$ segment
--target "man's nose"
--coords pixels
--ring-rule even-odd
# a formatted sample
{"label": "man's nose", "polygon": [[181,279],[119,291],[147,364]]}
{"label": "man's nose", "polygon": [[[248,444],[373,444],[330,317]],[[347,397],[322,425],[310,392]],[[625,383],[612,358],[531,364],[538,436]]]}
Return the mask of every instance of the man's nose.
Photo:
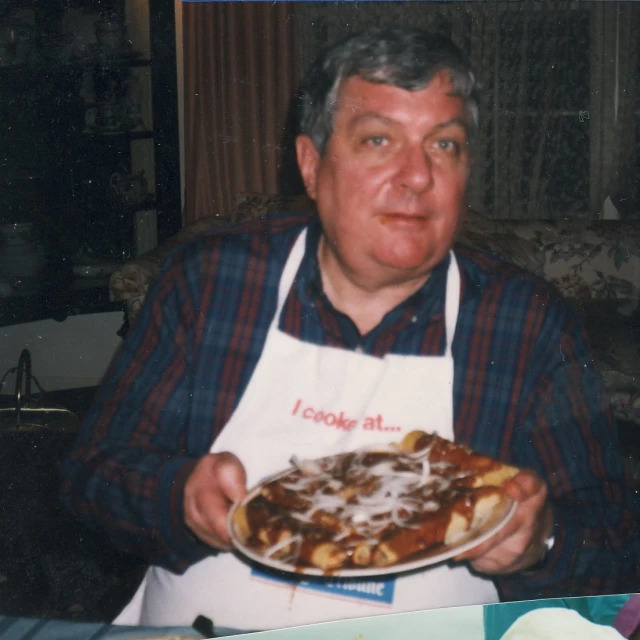
{"label": "man's nose", "polygon": [[431,159],[422,147],[416,147],[407,150],[403,155],[399,169],[398,176],[399,186],[409,190],[415,193],[419,193],[431,187],[433,182],[433,175]]}

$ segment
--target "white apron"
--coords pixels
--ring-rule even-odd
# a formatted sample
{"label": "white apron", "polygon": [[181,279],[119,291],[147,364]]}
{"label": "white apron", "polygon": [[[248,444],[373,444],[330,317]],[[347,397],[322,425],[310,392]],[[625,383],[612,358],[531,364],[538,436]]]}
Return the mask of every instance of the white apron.
{"label": "white apron", "polygon": [[[448,270],[445,307],[446,347],[444,356],[411,356],[389,355],[381,359],[354,351],[305,343],[278,330],[279,317],[304,255],[306,231],[295,242],[281,277],[277,309],[266,338],[264,349],[248,386],[238,406],[210,452],[232,451],[245,464],[249,488],[266,476],[286,468],[292,455],[314,458],[375,443],[387,443],[401,439],[404,434],[415,429],[435,431],[444,438],[453,439],[453,359],[451,350],[459,306],[460,276],[453,252]],[[150,568],[140,589],[115,623],[160,626],[192,624],[198,614],[208,617],[216,627],[250,630],[281,628],[332,620],[450,606],[491,603],[499,601],[492,581],[472,575],[464,565],[451,567],[444,564],[411,574],[360,580],[302,581],[258,572],[233,553],[224,553],[201,560],[180,576],[159,567]]]}

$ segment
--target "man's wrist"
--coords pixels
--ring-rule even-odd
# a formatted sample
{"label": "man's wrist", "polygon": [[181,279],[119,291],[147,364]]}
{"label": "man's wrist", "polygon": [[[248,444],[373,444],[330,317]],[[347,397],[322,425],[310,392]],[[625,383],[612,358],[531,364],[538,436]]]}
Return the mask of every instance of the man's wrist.
{"label": "man's wrist", "polygon": [[550,503],[548,501],[545,508],[546,510],[546,521],[547,526],[545,532],[546,534],[543,541],[544,551],[543,561],[547,558],[555,546],[556,536],[556,521],[554,515],[554,511]]}
{"label": "man's wrist", "polygon": [[552,551],[555,545],[555,535],[553,532],[551,535],[547,536],[543,542],[544,551],[543,554],[543,563],[544,563]]}

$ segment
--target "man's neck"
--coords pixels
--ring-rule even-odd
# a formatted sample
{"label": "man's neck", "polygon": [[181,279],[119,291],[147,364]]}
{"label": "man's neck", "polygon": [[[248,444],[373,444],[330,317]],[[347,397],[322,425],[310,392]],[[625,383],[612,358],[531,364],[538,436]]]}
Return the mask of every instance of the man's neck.
{"label": "man's neck", "polygon": [[350,272],[328,245],[325,238],[321,236],[318,247],[318,261],[324,293],[336,309],[350,317],[362,335],[366,335],[380,323],[386,314],[408,298],[422,287],[430,275],[422,275],[414,279],[398,282],[377,283],[359,280],[356,275]]}

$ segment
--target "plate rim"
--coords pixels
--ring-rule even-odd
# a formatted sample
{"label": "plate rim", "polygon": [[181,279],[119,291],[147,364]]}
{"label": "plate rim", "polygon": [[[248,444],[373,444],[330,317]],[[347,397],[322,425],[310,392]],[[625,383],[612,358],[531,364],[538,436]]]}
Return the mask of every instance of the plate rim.
{"label": "plate rim", "polygon": [[[321,577],[328,579],[343,578],[361,578],[405,573],[444,562],[481,544],[500,531],[512,518],[517,510],[518,502],[504,494],[498,506],[492,510],[489,520],[490,524],[485,521],[478,527],[479,535],[470,539],[466,536],[461,544],[455,544],[436,554],[424,556],[415,560],[386,567],[347,568],[328,571],[313,567],[298,567],[266,558],[248,548],[241,542],[235,529],[233,516],[238,508],[253,499],[265,484],[288,474],[295,468],[290,467],[284,471],[266,477],[255,485],[242,500],[235,502],[230,509],[227,518],[227,529],[234,551],[259,564],[270,569],[281,571],[303,578],[304,576]],[[495,511],[500,511],[502,515],[497,522],[493,522]]]}

